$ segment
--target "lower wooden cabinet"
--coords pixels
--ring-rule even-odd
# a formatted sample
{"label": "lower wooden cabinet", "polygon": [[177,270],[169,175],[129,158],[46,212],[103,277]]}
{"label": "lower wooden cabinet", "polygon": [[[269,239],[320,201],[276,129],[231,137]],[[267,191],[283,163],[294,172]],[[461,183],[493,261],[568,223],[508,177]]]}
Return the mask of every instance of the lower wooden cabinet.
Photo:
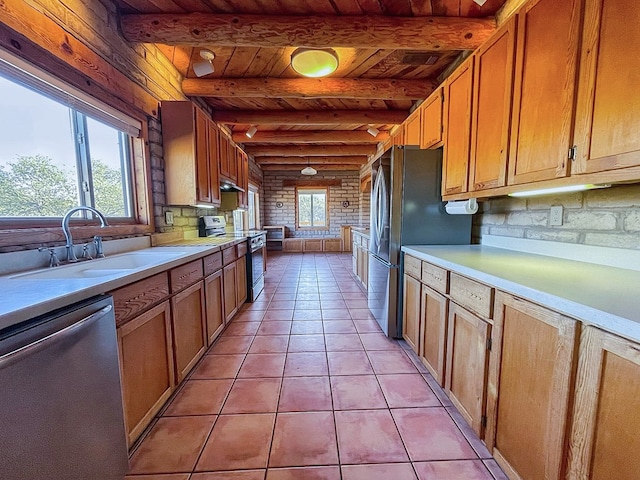
{"label": "lower wooden cabinet", "polygon": [[420,350],[420,342],[421,304],[420,299],[421,289],[421,285],[420,281],[409,275],[405,274],[403,280],[403,319],[402,334],[404,339],[417,354]]}
{"label": "lower wooden cabinet", "polygon": [[242,256],[237,259],[236,264],[236,304],[238,309],[244,304],[247,298],[247,271],[246,256]]}
{"label": "lower wooden cabinet", "polygon": [[[502,292],[496,294],[493,341],[495,346],[492,353],[489,382],[488,427],[485,439],[490,450],[510,478],[526,480],[557,480],[564,478],[567,426],[571,393],[578,322],[555,312]],[[621,478],[618,474],[606,478]],[[635,393],[640,393],[638,386]]]}
{"label": "lower wooden cabinet", "polygon": [[128,442],[130,446],[140,435],[172,393],[175,386],[171,326],[169,300],[159,305],[131,320],[117,329],[125,421]]}
{"label": "lower wooden cabinet", "polygon": [[425,285],[422,285],[421,289],[420,312],[421,310],[420,343],[421,346],[419,356],[422,362],[427,368],[438,383],[444,387],[445,383],[446,344],[448,317],[448,299]]}
{"label": "lower wooden cabinet", "polygon": [[228,323],[234,316],[237,310],[237,294],[236,273],[237,267],[236,262],[234,262],[224,267],[223,271],[224,309],[224,313],[225,323]]}
{"label": "lower wooden cabinet", "polygon": [[446,375],[445,388],[452,402],[479,437],[483,437],[485,420],[484,415],[486,404],[486,386],[489,358],[488,354],[491,325],[486,321],[468,311],[454,303],[450,301],[448,323]]}
{"label": "lower wooden cabinet", "polygon": [[640,470],[640,415],[640,344],[627,340],[592,327],[587,327],[582,331],[577,379],[576,397],[574,403],[573,424],[570,443],[568,480],[610,480],[633,480],[638,478]]}
{"label": "lower wooden cabinet", "polygon": [[205,286],[206,320],[207,342],[210,346],[223,329],[225,322],[223,280],[223,271],[221,269],[205,278],[204,282]]}
{"label": "lower wooden cabinet", "polygon": [[172,327],[174,350],[176,384],[181,381],[205,352],[207,344],[207,337],[205,329],[205,312],[204,281],[199,282],[177,294],[171,299],[172,319]]}

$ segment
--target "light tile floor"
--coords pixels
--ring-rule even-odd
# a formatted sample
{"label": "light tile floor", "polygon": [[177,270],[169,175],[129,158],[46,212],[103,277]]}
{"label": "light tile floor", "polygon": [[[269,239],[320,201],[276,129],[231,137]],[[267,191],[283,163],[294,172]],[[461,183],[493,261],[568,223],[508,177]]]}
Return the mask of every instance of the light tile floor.
{"label": "light tile floor", "polygon": [[129,480],[377,480],[506,480],[506,476],[405,343],[385,338],[366,308],[366,298],[352,276],[350,254],[274,254],[269,257],[265,290],[256,302],[245,305],[176,393],[132,456]]}

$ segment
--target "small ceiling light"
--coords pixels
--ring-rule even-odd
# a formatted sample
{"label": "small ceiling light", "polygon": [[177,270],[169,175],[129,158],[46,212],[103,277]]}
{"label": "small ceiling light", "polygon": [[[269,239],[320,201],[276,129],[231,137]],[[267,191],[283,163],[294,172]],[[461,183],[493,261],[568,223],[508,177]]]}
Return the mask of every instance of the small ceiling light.
{"label": "small ceiling light", "polygon": [[251,139],[255,134],[257,131],[257,127],[254,125],[250,127],[245,133],[246,136]]}
{"label": "small ceiling light", "polygon": [[309,161],[309,159],[307,159],[308,164],[306,167],[301,170],[301,174],[304,175],[312,176],[317,174],[317,170],[310,166]]}
{"label": "small ceiling light", "polygon": [[368,132],[371,136],[376,137],[380,132],[378,129],[372,126],[369,126],[368,130],[367,128],[367,134]]}
{"label": "small ceiling light", "polygon": [[562,193],[574,192],[588,190],[592,189],[607,188],[612,186],[609,184],[596,185],[592,184],[584,184],[582,185],[565,186],[520,192],[509,193],[508,196],[515,197],[523,197],[544,195]]}
{"label": "small ceiling light", "polygon": [[335,51],[331,49],[314,49],[298,48],[292,53],[291,60],[291,67],[298,73],[304,76],[316,78],[326,76],[336,71],[339,63],[338,57]]}
{"label": "small ceiling light", "polygon": [[193,66],[193,70],[197,77],[201,77],[215,72],[212,62],[215,57],[214,53],[210,50],[204,49],[199,52],[199,54],[202,60],[194,63]]}

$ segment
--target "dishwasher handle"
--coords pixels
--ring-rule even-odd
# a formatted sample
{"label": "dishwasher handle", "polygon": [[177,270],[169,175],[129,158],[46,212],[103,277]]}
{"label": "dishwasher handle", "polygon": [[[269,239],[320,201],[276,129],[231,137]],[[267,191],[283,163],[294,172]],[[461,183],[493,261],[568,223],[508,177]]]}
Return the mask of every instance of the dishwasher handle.
{"label": "dishwasher handle", "polygon": [[35,341],[15,350],[0,356],[0,368],[3,368],[14,362],[19,360],[25,356],[35,353],[47,347],[51,342],[66,338],[82,327],[87,326],[104,317],[113,309],[113,305],[107,305],[101,309],[76,322]]}

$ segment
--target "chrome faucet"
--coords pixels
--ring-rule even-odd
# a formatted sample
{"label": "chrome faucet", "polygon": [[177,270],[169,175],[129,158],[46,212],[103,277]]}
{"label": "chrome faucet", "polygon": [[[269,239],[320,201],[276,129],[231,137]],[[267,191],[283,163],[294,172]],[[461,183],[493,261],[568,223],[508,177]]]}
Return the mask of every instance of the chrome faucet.
{"label": "chrome faucet", "polygon": [[[62,220],[62,229],[65,236],[66,242],[67,262],[77,262],[78,260],[74,251],[73,241],[69,226],[70,219],[73,214],[79,211],[86,210],[91,212],[99,218],[101,223],[101,228],[108,226],[108,222],[102,213],[92,207],[84,206],[79,206],[71,209],[65,214]],[[102,251],[101,238],[99,252],[103,257]],[[96,242],[96,247],[98,247],[98,242]]]}

